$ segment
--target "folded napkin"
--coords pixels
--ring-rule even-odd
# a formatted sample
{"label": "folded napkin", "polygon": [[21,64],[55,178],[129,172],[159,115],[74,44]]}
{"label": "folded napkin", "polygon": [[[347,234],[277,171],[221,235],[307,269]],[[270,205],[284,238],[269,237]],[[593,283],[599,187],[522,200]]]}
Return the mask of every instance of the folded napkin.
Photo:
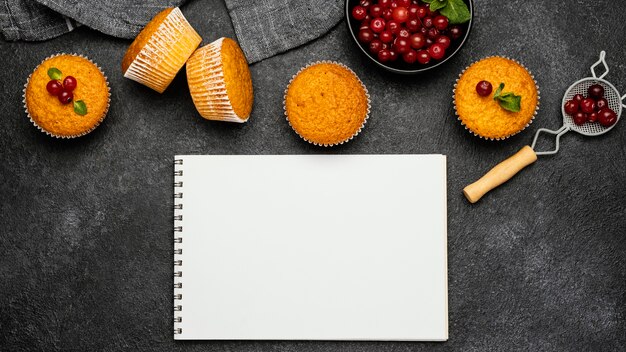
{"label": "folded napkin", "polygon": [[[19,40],[33,41],[50,39],[73,30],[76,26],[82,24],[109,35],[122,38],[134,38],[154,15],[166,7],[179,6],[187,0],[28,0],[0,0],[0,32],[6,40],[14,41]],[[342,0],[225,0],[239,42],[250,63],[256,62],[301,45],[322,35],[339,22],[343,15]]]}

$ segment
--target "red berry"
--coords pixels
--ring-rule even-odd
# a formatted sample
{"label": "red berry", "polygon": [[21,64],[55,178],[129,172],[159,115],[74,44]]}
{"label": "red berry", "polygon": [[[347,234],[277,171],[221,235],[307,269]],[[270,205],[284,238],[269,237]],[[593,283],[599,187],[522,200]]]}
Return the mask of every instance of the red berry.
{"label": "red berry", "polygon": [[372,18],[382,17],[383,13],[384,10],[382,6],[378,5],[372,5],[369,9],[369,13]]}
{"label": "red berry", "polygon": [[580,110],[584,113],[588,114],[594,112],[595,110],[595,100],[591,98],[584,98],[580,103]]}
{"label": "red berry", "polygon": [[393,10],[390,8],[386,8],[383,13],[383,18],[387,21],[389,21],[393,19],[392,12],[393,14]]}
{"label": "red berry", "polygon": [[437,39],[439,35],[439,30],[438,30],[435,28],[431,28],[428,30],[427,37],[433,40]]}
{"label": "red berry", "polygon": [[381,50],[382,50],[382,41],[379,39],[373,39],[369,44],[369,52],[375,55]]}
{"label": "red berry", "polygon": [[385,28],[385,20],[381,18],[374,18],[370,23],[370,28],[373,32],[378,33],[382,32]]}
{"label": "red berry", "polygon": [[365,7],[358,5],[352,9],[352,17],[357,20],[360,21],[364,19],[367,15],[367,11]]}
{"label": "red berry", "polygon": [[411,0],[396,0],[396,1],[398,4],[398,6],[405,7],[407,7],[408,8],[411,3]]}
{"label": "red berry", "polygon": [[400,37],[398,37],[394,42],[393,48],[398,54],[402,54],[410,50],[410,46],[409,42],[406,38]]}
{"label": "red berry", "polygon": [[426,39],[424,35],[420,33],[416,33],[412,35],[409,37],[410,46],[416,49],[420,49],[425,46],[426,42]]}
{"label": "red berry", "polygon": [[411,34],[407,29],[403,28],[398,32],[398,37],[405,38],[409,38]]}
{"label": "red berry", "polygon": [[378,4],[384,8],[386,8],[390,7],[390,6],[392,2],[392,0],[379,0]]}
{"label": "red berry", "polygon": [[588,114],[588,121],[593,123],[598,121],[598,113],[596,112],[592,112],[594,113]]}
{"label": "red berry", "polygon": [[427,17],[422,20],[422,23],[425,28],[430,28],[434,26],[433,21],[431,17]]}
{"label": "red berry", "polygon": [[359,4],[361,4],[359,5],[366,8],[369,7],[371,5],[371,1],[369,0],[360,0]]}
{"label": "red berry", "polygon": [[61,92],[63,88],[62,84],[57,80],[51,80],[47,83],[46,87],[46,91],[47,89],[48,93],[54,96],[58,96]]}
{"label": "red berry", "polygon": [[606,107],[608,107],[608,102],[605,98],[601,98],[596,101],[596,111],[598,111]]}
{"label": "red berry", "polygon": [[409,18],[411,19],[415,19],[418,18],[419,6],[415,4],[413,4],[408,7]]}
{"label": "red berry", "polygon": [[447,27],[449,23],[448,18],[442,15],[441,15],[434,17],[433,22],[434,26],[439,30],[445,30]]}
{"label": "red berry", "polygon": [[367,20],[363,20],[359,28],[359,31],[365,30],[369,30],[369,21]]}
{"label": "red berry", "polygon": [[64,90],[71,91],[73,91],[77,86],[77,80],[72,76],[66,76],[64,80],[63,81],[63,86]]}
{"label": "red berry", "polygon": [[379,51],[377,55],[378,60],[382,63],[384,63],[390,60],[390,51],[386,49],[383,49]]}
{"label": "red berry", "polygon": [[577,125],[583,125],[587,120],[587,116],[586,114],[582,112],[577,112],[573,117],[574,123]]}
{"label": "red berry", "polygon": [[585,97],[581,94],[577,94],[573,96],[572,100],[574,100],[580,103],[584,98]]}
{"label": "red berry", "polygon": [[363,43],[369,43],[373,38],[374,40],[374,35],[372,31],[369,29],[362,29],[364,30],[360,30],[358,36],[359,41]]}
{"label": "red berry", "polygon": [[396,61],[398,57],[399,56],[397,52],[393,50],[390,50],[390,61]]}
{"label": "red berry", "polygon": [[604,95],[604,89],[601,85],[597,84],[593,84],[595,85],[591,85],[588,89],[588,96],[594,98],[598,99],[603,97]]}
{"label": "red berry", "polygon": [[408,18],[408,10],[406,7],[400,6],[394,9],[392,13],[392,16],[394,20],[400,23],[404,23]]}
{"label": "red berry", "polygon": [[435,42],[443,45],[445,49],[448,49],[451,44],[451,39],[448,37],[444,35],[442,35],[436,38]]}
{"label": "red berry", "polygon": [[430,55],[433,59],[438,60],[442,59],[445,55],[445,49],[443,45],[441,44],[435,43],[428,48],[428,51]]}
{"label": "red berry", "polygon": [[391,21],[388,21],[386,26],[386,30],[390,31],[393,34],[397,34],[402,28],[400,24],[394,20],[389,20]]}
{"label": "red berry", "polygon": [[579,112],[579,102],[575,100],[572,99],[572,100],[567,101],[564,106],[564,109],[565,113],[571,116],[573,116],[577,113]]}
{"label": "red berry", "polygon": [[417,56],[417,61],[421,64],[427,64],[429,63],[431,58],[429,52],[426,50],[420,50],[417,52],[418,58]]}
{"label": "red berry", "polygon": [[617,116],[615,112],[609,108],[604,108],[598,112],[598,121],[601,125],[605,127],[609,127],[616,123],[617,119]]}
{"label": "red berry", "polygon": [[484,80],[479,82],[476,86],[476,90],[478,94],[479,95],[484,97],[490,95],[492,91],[492,86],[490,82]]}
{"label": "red berry", "polygon": [[406,23],[406,27],[409,31],[414,32],[418,31],[419,30],[421,26],[421,22],[416,18],[415,18],[408,20]]}
{"label": "red berry", "polygon": [[63,104],[67,104],[71,102],[73,98],[73,93],[69,91],[64,90],[60,92],[60,93],[58,96],[59,101]]}
{"label": "red berry", "polygon": [[422,19],[427,16],[428,12],[428,9],[424,6],[420,6],[418,9],[417,14],[418,18]]}
{"label": "red berry", "polygon": [[379,34],[379,39],[384,43],[388,43],[392,41],[393,41],[394,38],[392,32],[388,30],[385,30]]}
{"label": "red berry", "polygon": [[450,27],[448,32],[451,38],[451,39],[455,40],[460,38],[462,35],[462,30],[460,26],[456,25],[451,27]]}
{"label": "red berry", "polygon": [[407,63],[410,64],[412,64],[416,62],[417,60],[417,52],[414,50],[410,49],[402,55],[403,60]]}

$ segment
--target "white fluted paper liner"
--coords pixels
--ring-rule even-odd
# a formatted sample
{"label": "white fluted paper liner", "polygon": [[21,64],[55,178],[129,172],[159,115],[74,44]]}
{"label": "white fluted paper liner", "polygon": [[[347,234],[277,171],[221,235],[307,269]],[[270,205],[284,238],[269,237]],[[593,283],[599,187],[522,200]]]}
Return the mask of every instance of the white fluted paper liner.
{"label": "white fluted paper liner", "polygon": [[[495,55],[493,56],[489,56],[475,62],[465,68],[459,75],[455,82],[452,95],[454,110],[458,120],[459,120],[466,130],[476,136],[486,140],[504,140],[513,136],[521,132],[531,125],[538,113],[539,108],[540,104],[540,92],[539,87],[535,78],[531,71],[525,66],[520,62],[514,59],[504,56]],[[468,69],[474,64],[489,58],[502,58],[510,60],[516,63],[522,67],[527,70],[534,82],[537,90],[537,104],[535,108],[535,112],[529,122],[520,130],[516,132],[506,136],[497,138],[490,138],[482,136],[476,133],[466,126],[458,114],[456,103],[456,89],[459,80],[466,71]]]}
{"label": "white fluted paper liner", "polygon": [[[371,102],[369,93],[366,86],[364,84],[360,79],[356,73],[347,66],[340,62],[325,60],[310,63],[300,69],[297,73],[293,75],[288,84],[284,92],[283,107],[285,117],[290,126],[295,133],[301,138],[307,142],[317,146],[330,147],[343,144],[351,140],[359,134],[365,126],[370,114],[371,108]],[[365,92],[367,100],[367,108],[366,115],[360,128],[350,137],[342,141],[336,143],[328,144],[321,144],[307,139],[298,133],[298,131],[291,124],[287,113],[286,104],[287,93],[292,82],[301,72],[310,67],[318,64],[322,64],[324,63],[329,64],[333,64],[338,65],[346,69],[354,75],[357,79],[361,85]]]}
{"label": "white fluted paper liner", "polygon": [[190,58],[186,66],[188,83],[193,102],[197,110],[204,119],[213,120],[241,123],[246,122],[249,116],[240,117],[235,113],[227,93],[221,56],[221,49],[224,38],[221,38],[197,50]]}
{"label": "white fluted paper liner", "polygon": [[179,71],[201,42],[202,39],[185,18],[179,8],[175,7],[168,15],[137,55],[124,74],[125,77],[140,83],[160,93],[166,89]]}
{"label": "white fluted paper liner", "polygon": [[[28,77],[23,89],[23,106],[26,113],[32,124],[42,132],[52,137],[64,139],[69,139],[83,136],[91,132],[97,128],[102,122],[106,116],[108,112],[110,105],[110,96],[111,96],[109,83],[107,77],[100,66],[86,56],[79,54],[74,53],[70,54],[63,53],[60,53],[49,56],[43,60],[39,64]],[[76,135],[57,135],[46,130],[37,124],[33,118],[28,110],[26,99],[26,90],[31,79],[32,75],[37,68],[46,61],[52,58],[63,55],[70,55],[80,57],[87,60],[96,66],[100,72],[103,76],[105,80],[107,88],[107,105],[99,121],[90,129],[86,131]]]}

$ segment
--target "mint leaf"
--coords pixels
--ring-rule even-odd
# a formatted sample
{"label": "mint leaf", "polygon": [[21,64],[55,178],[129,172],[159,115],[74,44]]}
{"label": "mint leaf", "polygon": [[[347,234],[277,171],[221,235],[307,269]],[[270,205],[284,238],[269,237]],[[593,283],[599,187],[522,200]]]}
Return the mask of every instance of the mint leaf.
{"label": "mint leaf", "polygon": [[51,80],[59,80],[62,78],[62,74],[60,70],[55,67],[51,67],[53,68],[48,69],[47,73]]}
{"label": "mint leaf", "polygon": [[79,101],[74,101],[73,105],[74,109],[74,112],[79,115],[83,116],[87,114],[87,107],[83,100],[77,100]]}
{"label": "mint leaf", "polygon": [[429,7],[431,11],[436,11],[445,7],[448,5],[448,0],[434,0],[430,3]]}
{"label": "mint leaf", "polygon": [[521,96],[515,94],[511,92],[509,92],[502,94],[502,91],[505,85],[505,84],[501,82],[495,93],[493,99],[498,102],[500,106],[504,109],[508,111],[515,112],[519,112],[521,109]]}
{"label": "mint leaf", "polygon": [[440,13],[448,18],[450,24],[459,24],[467,22],[471,19],[471,15],[467,6],[463,0],[448,0],[447,5],[440,10]]}

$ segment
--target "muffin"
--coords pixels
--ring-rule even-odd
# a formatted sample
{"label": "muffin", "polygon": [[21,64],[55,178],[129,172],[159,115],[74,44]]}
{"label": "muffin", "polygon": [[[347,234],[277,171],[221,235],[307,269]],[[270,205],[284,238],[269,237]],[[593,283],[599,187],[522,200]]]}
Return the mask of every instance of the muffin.
{"label": "muffin", "polygon": [[221,38],[197,50],[188,61],[186,69],[189,88],[195,107],[203,118],[210,120],[217,120],[241,123],[247,121],[252,110],[253,100],[253,89],[250,71],[245,57],[237,42],[228,38]]}
{"label": "muffin", "polygon": [[369,95],[366,88],[353,71],[342,64],[325,61],[309,65],[299,71],[291,80],[285,92],[284,107],[286,117],[290,125],[297,134],[305,140],[316,145],[325,146],[331,146],[343,143],[350,140],[359,133],[366,122],[370,111]]}
{"label": "muffin", "polygon": [[106,116],[110,102],[110,92],[107,80],[101,69],[86,57],[74,54],[58,54],[47,58],[39,65],[29,77],[24,90],[24,100],[25,109],[32,123],[41,130],[52,136],[62,138],[70,138],[82,136],[94,130]]}
{"label": "muffin", "polygon": [[[455,85],[454,94],[454,101],[456,113],[461,123],[475,135],[490,140],[502,140],[518,133],[526,128],[532,121],[537,112],[540,98],[537,84],[530,72],[522,64],[510,59],[496,56],[487,58],[474,63],[463,72]],[[503,94],[510,92],[521,97],[519,111],[515,112],[505,109],[499,102],[493,99],[497,89],[503,83]],[[490,82],[493,87],[492,91],[485,96],[478,95],[477,84],[482,81]]]}
{"label": "muffin", "polygon": [[202,39],[186,20],[179,8],[167,8],[159,13],[146,25],[127,50],[122,62],[122,70],[125,77],[138,82],[160,93],[166,89],[190,56],[199,45]]}

